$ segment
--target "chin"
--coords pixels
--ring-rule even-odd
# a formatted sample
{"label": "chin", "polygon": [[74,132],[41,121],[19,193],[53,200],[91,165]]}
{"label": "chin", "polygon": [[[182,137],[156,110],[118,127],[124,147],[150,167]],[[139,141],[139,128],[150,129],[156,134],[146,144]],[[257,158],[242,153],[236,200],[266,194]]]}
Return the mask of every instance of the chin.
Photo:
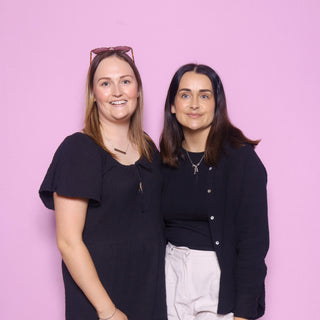
{"label": "chin", "polygon": [[198,125],[192,125],[194,126],[189,126],[189,129],[193,131],[196,131],[201,130],[204,128]]}
{"label": "chin", "polygon": [[132,115],[127,114],[126,115],[120,116],[119,115],[115,116],[114,115],[114,120],[117,121],[122,122],[120,121],[125,121],[130,120],[131,116]]}

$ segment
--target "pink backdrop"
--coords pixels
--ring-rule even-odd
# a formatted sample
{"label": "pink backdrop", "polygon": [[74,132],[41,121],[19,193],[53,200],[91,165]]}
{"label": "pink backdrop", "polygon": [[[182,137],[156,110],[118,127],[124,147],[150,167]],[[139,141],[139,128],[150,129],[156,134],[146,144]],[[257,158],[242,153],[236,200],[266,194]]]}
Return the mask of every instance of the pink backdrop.
{"label": "pink backdrop", "polygon": [[142,75],[145,93],[145,129],[157,142],[162,125],[162,109],[170,78],[179,66],[190,61],[208,64],[215,68],[221,76],[225,86],[231,118],[250,138],[263,138],[257,150],[268,170],[269,176],[268,188],[270,214],[271,246],[267,261],[269,266],[267,282],[267,310],[264,320],[302,319],[314,319],[318,318],[320,253],[319,246],[319,121],[320,47],[319,43],[320,17],[320,4],[318,0],[264,1],[167,0],[155,1],[144,0],[92,1],[0,0],[1,63],[0,84],[2,117],[1,126],[1,228],[0,319],[34,319],[59,320],[64,318],[63,284],[60,269],[60,256],[56,248],[54,215],[44,208],[37,194],[38,189],[56,148],[65,136],[81,128],[83,118],[85,77],[89,62],[89,50],[98,46],[129,45],[134,48],[137,63]]}

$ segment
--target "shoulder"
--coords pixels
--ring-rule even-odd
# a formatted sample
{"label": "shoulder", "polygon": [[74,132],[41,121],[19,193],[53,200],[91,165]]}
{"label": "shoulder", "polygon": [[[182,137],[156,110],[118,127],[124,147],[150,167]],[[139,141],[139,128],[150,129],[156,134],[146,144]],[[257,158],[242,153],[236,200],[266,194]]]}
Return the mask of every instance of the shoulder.
{"label": "shoulder", "polygon": [[158,151],[158,150],[154,142],[150,136],[144,131],[143,133],[143,137],[146,143],[152,152]]}
{"label": "shoulder", "polygon": [[157,147],[151,137],[145,132],[143,132],[144,136],[144,141],[145,139],[146,146],[148,149],[149,150],[152,161],[153,163],[154,161],[159,162],[160,160],[160,153]]}
{"label": "shoulder", "polygon": [[237,148],[232,147],[230,144],[226,144],[224,150],[225,150],[224,155],[224,157],[230,161],[235,161],[243,159],[248,159],[246,158],[254,157],[258,158],[258,157],[253,147],[249,144],[243,144],[241,147]]}
{"label": "shoulder", "polygon": [[85,134],[80,132],[77,132],[73,134],[66,137],[62,142],[59,147],[57,151],[62,152],[81,153],[85,152],[84,153],[96,151],[99,151],[100,147],[94,142],[94,140]]}
{"label": "shoulder", "polygon": [[90,137],[85,134],[80,132],[77,132],[73,134],[66,137],[63,141],[60,146],[67,147],[87,147],[89,148],[94,146],[95,145],[97,146],[94,141]]}
{"label": "shoulder", "polygon": [[69,163],[73,164],[84,163],[95,161],[101,156],[101,147],[96,144],[90,137],[80,132],[77,132],[73,134],[66,137],[55,152],[53,162],[56,163]]}
{"label": "shoulder", "polygon": [[225,153],[221,159],[223,162],[227,162],[230,165],[234,167],[245,169],[245,168],[250,167],[250,170],[254,168],[265,172],[266,174],[266,170],[261,160],[255,151],[253,147],[249,144],[245,144],[239,148],[234,148],[229,145],[225,145]]}

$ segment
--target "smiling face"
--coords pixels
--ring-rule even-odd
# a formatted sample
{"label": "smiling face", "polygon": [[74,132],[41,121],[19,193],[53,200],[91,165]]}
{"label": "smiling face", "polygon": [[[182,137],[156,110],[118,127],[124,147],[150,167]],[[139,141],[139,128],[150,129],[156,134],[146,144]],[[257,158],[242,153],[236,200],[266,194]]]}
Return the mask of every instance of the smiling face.
{"label": "smiling face", "polygon": [[212,85],[210,80],[206,75],[189,71],[184,74],[181,79],[179,85],[175,98],[174,103],[171,107],[171,112],[176,114],[176,118],[182,127],[184,133],[189,132],[200,132],[200,131],[209,133],[214,116],[215,106],[215,100]]}
{"label": "smiling face", "polygon": [[101,61],[94,75],[93,82],[93,91],[95,100],[98,108],[99,117],[101,124],[110,122],[114,123],[129,122],[131,117],[135,111],[137,106],[137,100],[139,96],[138,89],[138,84],[133,70],[127,62],[115,56],[110,56]]}

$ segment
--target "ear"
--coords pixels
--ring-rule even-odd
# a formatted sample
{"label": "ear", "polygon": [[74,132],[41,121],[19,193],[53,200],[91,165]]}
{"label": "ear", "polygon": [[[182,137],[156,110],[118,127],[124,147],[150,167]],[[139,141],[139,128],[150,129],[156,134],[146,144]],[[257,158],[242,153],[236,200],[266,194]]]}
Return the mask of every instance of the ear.
{"label": "ear", "polygon": [[171,105],[171,113],[174,114],[176,113],[176,110],[175,105]]}

